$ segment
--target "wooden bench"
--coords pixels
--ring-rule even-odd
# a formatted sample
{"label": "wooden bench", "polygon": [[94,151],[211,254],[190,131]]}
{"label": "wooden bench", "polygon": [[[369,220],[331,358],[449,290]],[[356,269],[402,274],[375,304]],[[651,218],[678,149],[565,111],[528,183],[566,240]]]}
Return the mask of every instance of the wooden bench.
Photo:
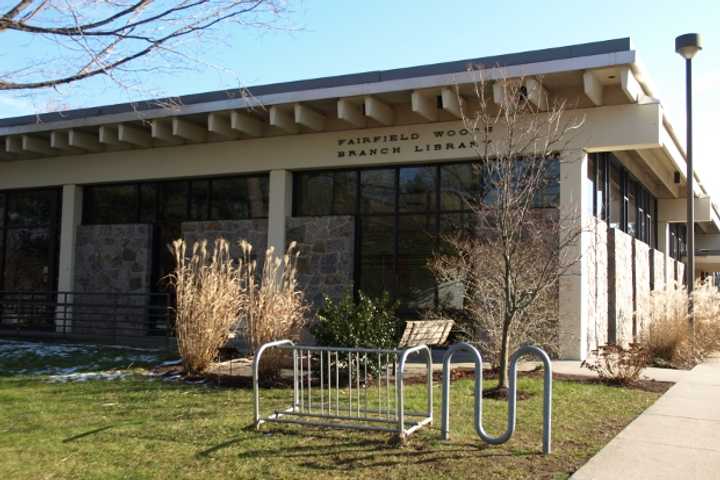
{"label": "wooden bench", "polygon": [[423,344],[430,346],[444,344],[447,339],[454,324],[454,320],[429,320],[425,321],[406,321],[405,328],[399,344],[399,348],[407,348]]}

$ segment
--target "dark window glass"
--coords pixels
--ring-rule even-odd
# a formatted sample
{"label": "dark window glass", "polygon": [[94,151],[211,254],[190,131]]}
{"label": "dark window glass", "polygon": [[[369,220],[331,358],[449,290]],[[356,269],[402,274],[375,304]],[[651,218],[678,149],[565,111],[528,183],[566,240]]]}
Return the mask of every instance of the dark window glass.
{"label": "dark window glass", "polygon": [[10,194],[7,201],[7,227],[18,226],[38,226],[47,225],[50,223],[58,201],[58,195],[57,190],[38,190],[34,191],[27,191]]}
{"label": "dark window glass", "polygon": [[475,164],[463,163],[464,164],[445,165],[440,168],[441,184],[441,202],[440,209],[446,211],[455,211],[467,209],[469,200],[477,199],[481,194],[481,180],[479,172],[479,166]]}
{"label": "dark window glass", "polygon": [[432,274],[428,268],[427,263],[431,256],[435,246],[436,215],[400,215],[398,221],[397,297],[404,307],[414,309],[424,307],[433,307],[435,299],[435,282]]}
{"label": "dark window glass", "polygon": [[333,196],[333,214],[338,215],[354,214],[355,210],[355,203],[357,187],[357,175],[355,171],[340,171],[334,173],[333,177],[334,181]]}
{"label": "dark window glass", "polygon": [[595,196],[596,214],[601,220],[607,220],[606,190],[605,188],[606,184],[607,158],[604,156],[596,156],[597,164],[597,172]]}
{"label": "dark window glass", "polygon": [[3,288],[7,290],[33,290],[48,291],[54,289],[54,280],[51,276],[51,272],[55,270],[53,263],[54,259],[53,251],[54,245],[50,230],[44,226],[40,228],[23,228],[9,229],[7,233],[6,256],[3,279]]}
{"label": "dark window glass", "polygon": [[627,207],[628,216],[627,225],[627,233],[634,238],[639,233],[637,228],[638,222],[637,201],[636,184],[634,181],[628,180],[627,185],[627,198],[628,202]]}
{"label": "dark window glass", "polygon": [[395,186],[396,174],[396,169],[378,169],[374,170],[361,171],[361,213],[365,214],[386,213],[394,213],[396,204],[396,190]]}
{"label": "dark window glass", "polygon": [[187,220],[188,216],[188,190],[189,184],[184,180],[179,182],[166,182],[159,185],[160,189],[160,206],[159,217],[161,222],[181,222]]}
{"label": "dark window glass", "polygon": [[546,208],[559,206],[560,194],[560,163],[558,158],[551,158],[546,160],[546,164],[544,166],[544,179],[541,193],[536,196],[533,206],[537,208]]}
{"label": "dark window glass", "polygon": [[332,215],[334,179],[332,172],[308,172],[296,175],[298,179],[295,183],[296,192],[295,197],[297,204],[295,208],[297,216]]}
{"label": "dark window glass", "polygon": [[381,295],[384,291],[395,292],[394,245],[394,218],[390,216],[382,216],[378,217],[364,217],[360,219],[360,247],[362,253],[360,257],[360,289],[370,295]]}
{"label": "dark window glass", "polygon": [[207,220],[209,217],[209,196],[210,180],[192,180],[191,185],[190,212],[190,218],[193,220]]}
{"label": "dark window glass", "polygon": [[434,167],[411,167],[399,169],[399,212],[421,212],[425,211],[436,210],[436,181],[437,169]]}
{"label": "dark window glass", "polygon": [[100,224],[121,224],[136,223],[138,214],[138,191],[136,185],[114,185],[112,186],[101,186],[87,187],[84,197],[84,204],[86,208],[86,215],[90,218],[87,223]]}
{"label": "dark window glass", "polygon": [[248,196],[247,185],[244,179],[218,179],[213,181],[212,192],[213,190],[212,207],[212,218],[221,220],[238,219],[245,219],[250,217],[250,208]]}
{"label": "dark window glass", "polygon": [[610,164],[610,182],[609,186],[610,192],[610,201],[609,222],[611,228],[621,228],[623,201],[623,193],[621,184],[622,176],[620,170],[614,164]]}
{"label": "dark window glass", "polygon": [[239,180],[245,180],[247,192],[247,200],[249,208],[249,216],[236,218],[267,218],[269,206],[269,176],[254,176],[252,177],[244,177]]}
{"label": "dark window glass", "polygon": [[0,193],[0,228],[1,230],[4,226],[5,219],[6,203],[6,197],[4,194]]}
{"label": "dark window glass", "polygon": [[140,184],[140,214],[139,223],[155,223],[157,219],[157,185],[153,183],[146,183],[144,184]]}

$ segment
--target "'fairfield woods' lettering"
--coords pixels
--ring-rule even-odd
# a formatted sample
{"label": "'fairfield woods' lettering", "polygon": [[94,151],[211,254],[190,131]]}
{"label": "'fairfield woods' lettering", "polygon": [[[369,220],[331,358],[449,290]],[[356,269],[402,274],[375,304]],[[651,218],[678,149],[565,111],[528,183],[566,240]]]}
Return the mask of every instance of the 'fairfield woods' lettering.
{"label": "'fairfield woods' lettering", "polygon": [[443,140],[442,142],[422,143],[420,134],[416,132],[370,136],[343,138],[337,140],[338,149],[337,154],[338,158],[349,157],[358,157],[401,154],[403,146],[398,144],[413,142],[409,146],[412,152],[420,153],[432,151],[453,150],[458,150],[476,147],[477,143],[473,140],[461,139],[456,140],[456,137],[467,137],[472,133],[468,128],[440,130],[432,132],[434,138]]}

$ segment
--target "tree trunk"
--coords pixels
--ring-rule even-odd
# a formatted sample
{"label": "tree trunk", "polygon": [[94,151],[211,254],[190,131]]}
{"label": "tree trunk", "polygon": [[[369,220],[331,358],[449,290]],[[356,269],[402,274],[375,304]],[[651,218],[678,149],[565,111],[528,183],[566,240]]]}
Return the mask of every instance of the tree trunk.
{"label": "tree trunk", "polygon": [[501,345],[499,360],[498,383],[497,390],[507,390],[509,387],[509,378],[508,371],[509,355],[510,343],[509,326],[510,322],[506,319],[503,323]]}

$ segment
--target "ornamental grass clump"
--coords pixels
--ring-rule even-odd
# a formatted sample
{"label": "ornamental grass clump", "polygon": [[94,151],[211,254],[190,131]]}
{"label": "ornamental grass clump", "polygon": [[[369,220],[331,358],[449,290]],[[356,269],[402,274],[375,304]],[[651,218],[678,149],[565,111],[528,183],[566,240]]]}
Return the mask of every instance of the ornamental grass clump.
{"label": "ornamental grass clump", "polygon": [[193,374],[202,373],[214,361],[219,350],[227,341],[246,297],[241,287],[242,272],[247,268],[244,264],[235,262],[230,255],[228,242],[223,239],[217,239],[209,252],[207,240],[193,244],[191,256],[187,256],[187,244],[182,240],[173,241],[171,249],[176,261],[175,271],[169,275],[169,281],[175,290],[176,299],[175,318],[178,349],[186,373]]}
{"label": "ornamental grass clump", "polygon": [[652,292],[649,299],[648,324],[641,336],[641,341],[648,350],[651,362],[657,365],[679,368],[690,368],[704,360],[709,354],[720,350],[720,291],[710,281],[697,281],[692,295],[694,308],[693,325],[692,330],[688,312],[688,295],[686,287],[682,285],[676,285]]}
{"label": "ornamental grass clump", "polygon": [[255,351],[264,343],[279,339],[297,339],[304,327],[308,310],[302,291],[298,288],[297,277],[298,270],[297,265],[299,253],[296,249],[296,242],[291,243],[282,258],[277,257],[272,247],[267,249],[261,271],[257,272],[256,263],[252,258],[252,247],[247,241],[240,241],[242,256],[241,263],[246,266],[241,271],[241,284],[244,295],[241,310],[241,325],[250,348]]}

